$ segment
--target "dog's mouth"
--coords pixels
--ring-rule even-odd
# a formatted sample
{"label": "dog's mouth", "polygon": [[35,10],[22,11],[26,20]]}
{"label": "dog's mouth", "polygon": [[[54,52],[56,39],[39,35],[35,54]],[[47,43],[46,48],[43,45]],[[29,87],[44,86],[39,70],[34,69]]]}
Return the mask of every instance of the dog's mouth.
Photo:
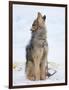
{"label": "dog's mouth", "polygon": [[29,30],[33,32],[37,31],[37,28],[32,28]]}
{"label": "dog's mouth", "polygon": [[30,31],[34,32],[35,30],[34,31],[31,27]]}

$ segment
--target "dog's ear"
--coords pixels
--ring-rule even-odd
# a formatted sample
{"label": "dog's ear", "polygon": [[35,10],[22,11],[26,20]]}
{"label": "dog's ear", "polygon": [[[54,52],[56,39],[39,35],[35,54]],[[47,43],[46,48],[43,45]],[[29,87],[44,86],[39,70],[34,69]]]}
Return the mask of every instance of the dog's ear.
{"label": "dog's ear", "polygon": [[44,15],[43,18],[44,22],[46,19],[46,15]]}

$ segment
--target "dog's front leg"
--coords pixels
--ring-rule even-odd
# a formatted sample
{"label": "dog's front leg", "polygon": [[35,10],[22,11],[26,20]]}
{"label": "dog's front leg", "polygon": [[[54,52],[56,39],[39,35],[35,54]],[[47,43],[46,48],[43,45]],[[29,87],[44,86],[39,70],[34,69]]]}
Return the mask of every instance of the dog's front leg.
{"label": "dog's front leg", "polygon": [[39,61],[38,63],[35,59],[34,62],[34,68],[35,76],[35,80],[40,80],[40,68]]}
{"label": "dog's front leg", "polygon": [[40,66],[40,72],[41,76],[40,74],[40,79],[43,80],[47,78],[49,77],[47,77],[48,73],[48,63],[47,59],[48,55],[48,49],[46,48],[44,48],[44,52],[43,55]]}
{"label": "dog's front leg", "polygon": [[32,54],[34,63],[34,70],[35,80],[40,80],[40,64],[43,53],[43,49],[41,48],[37,48],[39,47],[35,48]]}
{"label": "dog's front leg", "polygon": [[42,60],[40,66],[40,78],[41,80],[45,80],[46,78],[46,69],[45,64],[45,60]]}

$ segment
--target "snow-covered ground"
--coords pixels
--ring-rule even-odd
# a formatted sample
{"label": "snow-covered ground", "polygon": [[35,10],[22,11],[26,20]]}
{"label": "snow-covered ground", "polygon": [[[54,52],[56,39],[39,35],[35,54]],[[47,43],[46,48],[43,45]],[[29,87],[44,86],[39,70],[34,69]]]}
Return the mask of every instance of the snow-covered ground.
{"label": "snow-covered ground", "polygon": [[[51,7],[45,6],[47,7],[41,6],[42,7],[38,6],[31,6],[25,5],[27,6],[21,5],[13,5],[13,62],[16,66],[15,70],[14,68],[13,71],[13,85],[23,85],[36,84],[57,83],[61,83],[65,82],[65,8],[59,7]],[[51,73],[55,70],[57,71],[54,75],[49,78],[45,80],[37,81],[31,81],[26,78],[25,71],[25,64],[26,60],[25,55],[26,51],[25,53],[25,48],[29,41],[31,36],[31,31],[30,31],[32,23],[37,16],[37,13],[40,12],[44,15],[45,14],[47,18],[46,18],[47,34],[49,47],[48,60],[49,64],[49,68],[50,68],[52,69],[48,72],[52,72]]]}
{"label": "snow-covered ground", "polygon": [[16,63],[16,65],[17,65],[15,69],[13,69],[13,85],[17,86],[18,85],[28,85],[41,84],[45,84],[58,83],[64,83],[65,81],[64,73],[65,75],[64,71],[64,67],[62,64],[62,66],[58,64],[56,64],[52,62],[50,63],[49,64],[49,68],[52,68],[48,71],[52,74],[54,71],[55,69],[56,71],[56,73],[52,76],[46,79],[46,80],[32,81],[31,81],[26,78],[25,69],[25,63]]}

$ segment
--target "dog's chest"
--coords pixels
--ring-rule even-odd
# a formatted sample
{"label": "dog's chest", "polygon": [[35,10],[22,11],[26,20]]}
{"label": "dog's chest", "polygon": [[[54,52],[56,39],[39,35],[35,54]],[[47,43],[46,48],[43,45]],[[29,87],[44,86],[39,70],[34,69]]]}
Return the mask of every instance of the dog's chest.
{"label": "dog's chest", "polygon": [[46,32],[44,31],[38,31],[33,33],[32,41],[32,45],[36,47],[44,47],[46,44]]}

